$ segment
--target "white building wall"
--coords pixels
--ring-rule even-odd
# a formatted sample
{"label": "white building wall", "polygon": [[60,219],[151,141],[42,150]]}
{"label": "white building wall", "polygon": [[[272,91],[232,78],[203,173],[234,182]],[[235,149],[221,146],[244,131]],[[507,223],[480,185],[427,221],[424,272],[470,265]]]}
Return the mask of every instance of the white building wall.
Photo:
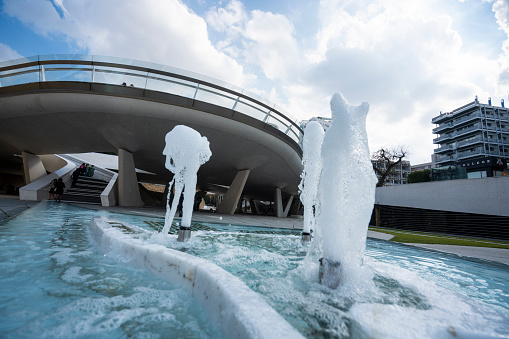
{"label": "white building wall", "polygon": [[488,178],[455,180],[380,187],[376,188],[376,195],[375,204],[437,210],[468,213],[509,216],[509,177],[490,177]]}

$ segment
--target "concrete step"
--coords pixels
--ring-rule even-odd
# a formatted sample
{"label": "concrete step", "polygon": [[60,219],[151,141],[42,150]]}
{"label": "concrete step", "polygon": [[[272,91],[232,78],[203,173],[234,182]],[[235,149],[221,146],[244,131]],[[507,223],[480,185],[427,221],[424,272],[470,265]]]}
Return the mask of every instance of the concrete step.
{"label": "concrete step", "polygon": [[101,180],[88,177],[84,176],[80,176],[74,186],[73,186],[62,195],[61,201],[76,203],[101,204],[100,194],[102,193],[108,184],[107,182]]}
{"label": "concrete step", "polygon": [[65,196],[63,195],[61,199],[62,202],[82,203],[90,204],[94,204],[101,205],[101,201],[100,197],[82,197],[76,198],[72,196]]}

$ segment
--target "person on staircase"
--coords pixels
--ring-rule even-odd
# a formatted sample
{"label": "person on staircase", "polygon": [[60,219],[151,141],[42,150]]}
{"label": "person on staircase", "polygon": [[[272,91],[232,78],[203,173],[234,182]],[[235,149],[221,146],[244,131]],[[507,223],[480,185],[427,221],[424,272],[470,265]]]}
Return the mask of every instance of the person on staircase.
{"label": "person on staircase", "polygon": [[65,185],[62,179],[63,178],[59,178],[57,182],[55,184],[55,193],[56,195],[55,200],[59,202],[61,201],[62,194],[64,193]]}
{"label": "person on staircase", "polygon": [[53,179],[50,185],[49,195],[48,196],[48,200],[53,200],[55,197],[55,189],[56,189],[55,185],[57,181],[57,179]]}
{"label": "person on staircase", "polygon": [[95,169],[94,165],[90,165],[89,170],[88,168],[87,176],[89,177],[93,177],[95,170]]}
{"label": "person on staircase", "polygon": [[81,173],[81,169],[79,168],[80,167],[76,168],[72,175],[72,183],[71,187],[74,187],[76,184],[78,180]]}

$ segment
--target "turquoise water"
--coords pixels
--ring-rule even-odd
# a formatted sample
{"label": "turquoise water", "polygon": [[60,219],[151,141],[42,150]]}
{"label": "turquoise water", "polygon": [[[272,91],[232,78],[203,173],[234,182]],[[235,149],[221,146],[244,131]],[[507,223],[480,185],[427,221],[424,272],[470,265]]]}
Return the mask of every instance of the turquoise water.
{"label": "turquoise water", "polygon": [[[365,280],[372,279],[373,285],[362,281],[346,290],[331,290],[317,283],[317,270],[309,272],[304,265],[307,249],[301,245],[299,235],[276,235],[210,232],[195,232],[188,243],[171,242],[167,245],[212,261],[243,280],[251,289],[263,295],[270,304],[306,337],[322,337],[357,338],[355,326],[368,327],[362,330],[378,337],[410,337],[417,338],[446,337],[453,327],[457,333],[476,333],[491,336],[509,336],[509,267],[488,261],[465,260],[457,256],[384,241],[368,239],[365,263],[371,273]],[[418,329],[422,327],[420,331],[408,336],[404,329]],[[357,314],[370,314],[367,324],[362,324],[363,318]],[[400,328],[399,333],[392,333],[390,327]],[[399,314],[413,314],[409,320]],[[384,319],[379,323],[372,322],[375,318]],[[392,310],[397,316],[390,316]]]}
{"label": "turquoise water", "polygon": [[[175,236],[168,236],[167,246],[208,259],[240,278],[253,290],[263,295],[267,302],[308,338],[356,338],[366,334],[370,337],[403,338],[449,337],[453,333],[507,337],[509,333],[509,268],[504,265],[478,260],[465,260],[456,256],[388,242],[368,239],[365,261],[366,273],[357,285],[331,290],[317,283],[317,265],[306,260],[307,248],[301,245],[299,231],[279,229],[203,223],[193,225],[193,236],[188,243],[178,243]],[[169,337],[193,338],[221,337],[219,329],[208,322],[200,306],[186,292],[123,262],[98,252],[87,236],[86,226],[93,216],[105,216],[118,219],[155,232],[162,227],[162,219],[94,211],[57,203],[44,202],[11,220],[0,222],[0,287],[0,333],[7,338],[32,337],[141,337],[146,338]]]}
{"label": "turquoise water", "polygon": [[187,292],[130,265],[101,254],[89,240],[87,234],[87,225],[93,216],[103,215],[113,217],[111,213],[88,210],[54,202],[43,202],[12,219],[0,222],[0,338],[139,338],[218,338],[222,336],[219,328],[208,321],[201,307]]}

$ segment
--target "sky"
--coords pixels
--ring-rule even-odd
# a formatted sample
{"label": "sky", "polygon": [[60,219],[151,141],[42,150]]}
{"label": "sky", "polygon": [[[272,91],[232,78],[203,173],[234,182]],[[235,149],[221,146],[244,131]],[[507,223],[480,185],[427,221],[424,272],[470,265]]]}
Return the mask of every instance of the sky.
{"label": "sky", "polygon": [[494,105],[499,105],[502,98],[509,104],[509,0],[244,0],[215,1],[201,0],[2,0],[0,7],[0,61],[43,54],[85,54],[121,57],[157,63],[204,74],[249,90],[282,107],[300,121],[317,116],[330,117],[330,99],[335,92],[341,92],[350,103],[356,105],[366,101],[370,104],[367,123],[370,151],[374,152],[381,147],[405,147],[410,154],[407,159],[413,164],[429,162],[434,149],[431,119],[441,112],[449,112],[474,100],[477,94],[481,103],[487,103],[490,96]]}

